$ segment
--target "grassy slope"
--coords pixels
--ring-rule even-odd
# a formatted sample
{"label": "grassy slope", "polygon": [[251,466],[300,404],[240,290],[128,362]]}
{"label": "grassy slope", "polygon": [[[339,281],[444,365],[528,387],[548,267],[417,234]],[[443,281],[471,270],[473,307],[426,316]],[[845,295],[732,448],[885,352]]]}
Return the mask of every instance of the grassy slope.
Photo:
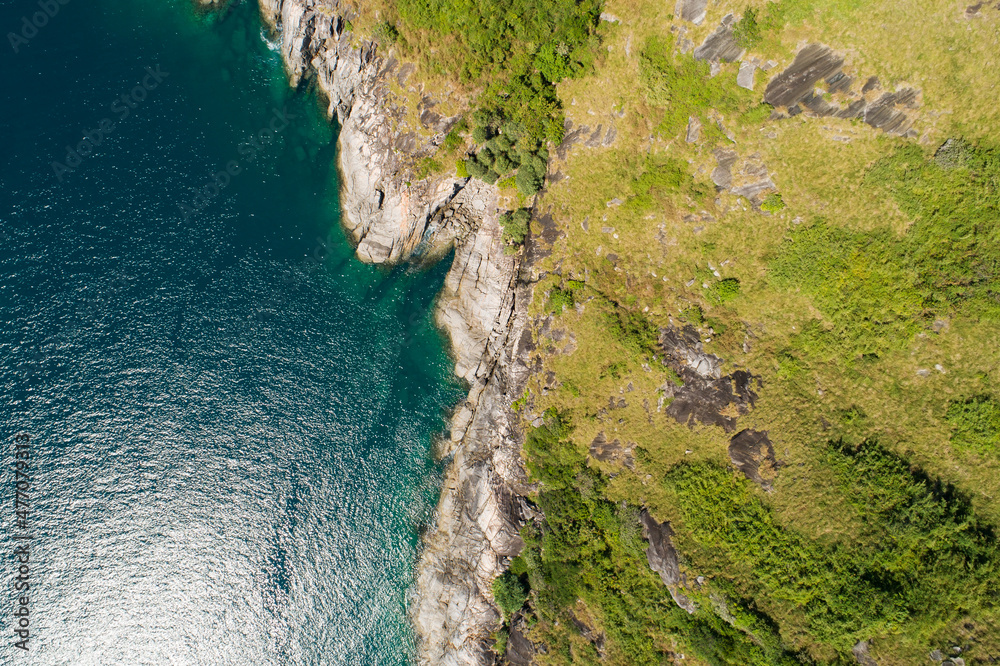
{"label": "grassy slope", "polygon": [[[861,80],[877,74],[888,91],[907,84],[921,90],[917,141],[888,137],[859,122],[801,117],[777,122],[742,115],[758,103],[768,76],[758,71],[755,94],[735,88],[736,63],[707,83],[684,55],[669,103],[643,88],[642,53],[647,44],[673,39],[672,2],[608,0],[603,7],[622,23],[600,23],[601,51],[591,74],[558,83],[566,117],[580,125],[615,124],[618,139],[608,148],[577,147],[549,167],[565,176],[538,197],[535,211],[550,212],[562,235],[540,270],[555,270],[536,289],[535,313],[558,311],[556,326],[573,333],[577,350],[561,354],[566,343],[541,340],[546,370],[554,371],[559,389],[543,389],[540,376],[527,401],[530,411],[559,410],[570,425],[527,451],[551,496],[538,498],[550,517],[549,532],[530,535],[527,555],[514,565],[532,581],[533,637],[551,647],[545,663],[590,662],[601,657],[567,617],[566,609],[608,635],[604,663],[660,663],[679,651],[711,663],[774,663],[792,653],[823,664],[846,658],[843,640],[865,630],[880,664],[918,664],[933,647],[968,646],[967,663],[1000,655],[1000,624],[978,580],[995,566],[995,554],[969,546],[981,559],[941,572],[927,570],[927,561],[948,562],[948,536],[933,532],[938,525],[1000,525],[1000,454],[996,446],[957,446],[950,439],[949,405],[977,395],[1000,395],[1000,324],[961,300],[904,308],[917,289],[899,290],[912,266],[904,245],[920,228],[921,213],[867,172],[904,145],[919,144],[928,155],[948,136],[987,142],[1000,122],[996,75],[1000,11],[969,22],[955,3],[899,0],[878,4],[831,0],[796,3],[783,30],[766,34],[753,53],[787,66],[799,45],[822,41],[846,56],[845,71]],[[706,349],[728,360],[725,371],[746,367],[764,380],[757,407],[738,424],[770,432],[782,464],[771,494],[714,473],[727,464],[728,435],[718,428],[680,426],[658,411],[659,387],[672,378],[641,345],[607,323],[621,310],[660,326],[683,322],[694,304],[703,308]],[[797,575],[807,581],[816,566],[834,570],[847,581],[905,551],[913,557],[895,565],[902,576],[930,581],[911,595],[905,614],[847,618],[837,639],[821,629],[833,615],[815,611],[816,597],[790,597],[779,583],[768,587],[762,570],[812,563]],[[708,611],[692,619],[678,612],[644,562],[628,508],[643,506],[673,524],[688,570],[711,581],[699,600],[706,609],[727,598],[733,628]],[[898,309],[898,334],[845,315],[827,275],[787,270],[804,262],[789,249],[820,218],[840,234],[828,242],[847,246],[850,234],[874,254],[844,273],[853,292]],[[708,106],[720,111],[741,155],[760,154],[788,207],[768,216],[711,186],[712,148],[731,144],[709,123]],[[954,485],[958,495],[910,495],[944,513],[897,524],[906,502],[887,512],[856,498],[871,492],[843,480],[870,474],[888,487],[925,488],[905,472],[910,463],[932,479]],[[776,560],[716,527],[750,502],[757,512],[743,518],[788,550]],[[637,471],[585,458],[586,444],[601,431],[638,449]],[[853,445],[878,440],[884,466],[852,467],[854,458],[831,454],[831,440]],[[716,282],[708,263],[742,283],[739,296],[721,306],[700,285]],[[703,26],[683,26],[697,45],[728,11],[743,13],[744,3],[712,3]],[[678,133],[689,112],[706,122],[702,141],[690,147]],[[410,35],[411,54],[427,56],[436,43],[426,30]],[[689,469],[700,470],[711,492],[676,481]],[[578,562],[560,539],[573,532],[589,556]],[[867,604],[860,583],[844,592],[844,606]],[[427,57],[422,75],[427,82],[449,77]],[[489,80],[449,84],[473,97]],[[888,534],[908,534],[906,544],[879,551]],[[706,213],[716,222],[684,222],[685,215]],[[628,406],[604,412],[610,397],[624,398]],[[831,329],[816,341],[802,331]],[[974,193],[988,200],[995,181]],[[632,598],[637,607],[622,611],[620,598]],[[671,178],[679,163],[691,176]],[[392,3],[382,4],[382,16],[394,16]],[[912,544],[937,544],[929,555]],[[526,201],[511,190],[512,208]],[[371,8],[359,20],[377,21]],[[935,194],[918,186],[917,198]],[[722,515],[698,513],[707,505]]]}

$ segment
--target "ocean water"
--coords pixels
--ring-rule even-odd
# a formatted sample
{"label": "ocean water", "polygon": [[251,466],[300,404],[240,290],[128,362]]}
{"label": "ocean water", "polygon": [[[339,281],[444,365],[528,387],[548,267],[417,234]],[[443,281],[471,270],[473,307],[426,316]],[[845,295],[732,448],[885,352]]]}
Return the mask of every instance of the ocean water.
{"label": "ocean water", "polygon": [[431,316],[446,268],[381,270],[358,263],[338,224],[336,135],[311,90],[289,90],[278,54],[268,43],[253,2],[238,2],[224,15],[199,15],[188,0],[53,0],[43,22],[38,2],[4,0],[0,13],[3,42],[0,120],[4,160],[0,172],[0,547],[0,663],[41,665],[152,664],[410,664],[414,647],[405,609],[418,540],[436,502],[441,471],[429,452],[460,393]]}

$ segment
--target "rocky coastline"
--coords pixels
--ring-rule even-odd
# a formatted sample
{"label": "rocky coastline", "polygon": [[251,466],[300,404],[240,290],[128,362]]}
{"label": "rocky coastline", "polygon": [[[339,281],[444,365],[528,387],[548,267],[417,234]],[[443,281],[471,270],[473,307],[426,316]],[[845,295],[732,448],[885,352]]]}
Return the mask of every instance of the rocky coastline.
{"label": "rocky coastline", "polygon": [[408,69],[374,43],[351,35],[350,16],[333,0],[258,0],[263,18],[280,37],[281,52],[293,87],[310,77],[329,102],[328,113],[340,123],[338,152],[343,223],[356,243],[359,260],[387,265],[426,255],[437,256],[454,246],[454,260],[436,304],[435,320],[449,335],[457,375],[469,384],[469,393],[454,415],[439,454],[449,462],[433,526],[424,539],[410,609],[421,664],[488,664],[494,661],[491,636],[501,620],[490,591],[493,580],[522,546],[518,531],[532,511],[522,497],[527,483],[520,452],[521,444],[511,408],[512,399],[522,394],[531,370],[525,360],[531,343],[526,314],[532,287],[519,279],[523,255],[506,255],[498,218],[497,189],[482,182],[443,176],[414,179],[412,166],[419,157],[432,155],[455,119],[422,114],[423,133],[406,127],[405,111],[389,101],[389,77],[405,86]]}

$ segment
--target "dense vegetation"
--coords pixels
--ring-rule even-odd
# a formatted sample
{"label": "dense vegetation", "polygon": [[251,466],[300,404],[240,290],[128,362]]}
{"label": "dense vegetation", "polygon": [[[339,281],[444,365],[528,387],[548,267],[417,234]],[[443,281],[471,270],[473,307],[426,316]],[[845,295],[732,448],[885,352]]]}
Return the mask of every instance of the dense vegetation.
{"label": "dense vegetation", "polygon": [[516,169],[516,186],[524,195],[533,195],[541,188],[549,155],[544,146],[562,141],[564,117],[555,86],[562,79],[586,73],[593,64],[598,43],[595,29],[600,18],[600,0],[544,0],[539,2],[518,0],[452,2],[448,0],[402,0],[396,4],[405,31],[413,35],[413,40],[433,39],[439,46],[429,65],[452,73],[457,65],[460,81],[480,87],[471,138],[482,147],[464,166],[469,174],[490,183]]}
{"label": "dense vegetation", "polygon": [[1000,591],[1000,558],[993,529],[977,520],[967,499],[946,486],[911,471],[910,466],[870,441],[856,448],[831,445],[826,456],[835,481],[866,530],[834,543],[816,543],[779,524],[748,482],[723,469],[707,465],[682,466],[670,471],[667,482],[677,496],[687,534],[703,553],[703,562],[715,562],[710,574],[726,577],[747,597],[763,600],[783,616],[783,625],[802,623],[814,639],[845,655],[859,641],[893,633],[905,626],[910,637],[931,641],[957,619],[987,603]]}
{"label": "dense vegetation", "polygon": [[[606,479],[590,466],[571,438],[572,429],[563,416],[549,411],[543,426],[529,433],[525,447],[532,476],[542,483],[537,499],[546,521],[525,528],[526,550],[512,565],[512,570],[528,577],[532,590],[532,621],[544,623],[546,638],[573,663],[597,662],[595,646],[557,626],[573,626],[575,599],[582,599],[615,646],[615,658],[630,664],[657,664],[672,649],[656,636],[672,636],[678,645],[713,664],[778,664],[849,659],[854,644],[905,629],[912,640],[947,643],[952,622],[971,615],[995,612],[1000,588],[1000,553],[993,528],[977,518],[963,494],[921,473],[874,442],[827,444],[825,454],[834,483],[865,528],[863,533],[830,542],[814,542],[778,521],[753,484],[714,463],[680,464],[669,470],[662,481],[679,509],[682,542],[696,572],[711,581],[686,591],[700,606],[692,617],[675,605],[645,562],[637,508],[603,499]],[[809,637],[803,646],[792,643],[802,635]]]}
{"label": "dense vegetation", "polygon": [[[706,596],[705,608],[692,616],[678,607],[667,594],[662,582],[646,563],[637,507],[617,504],[602,498],[606,481],[599,472],[587,466],[586,459],[569,437],[571,428],[562,416],[549,412],[544,425],[529,433],[525,447],[533,477],[543,483],[537,501],[545,516],[544,524],[525,527],[526,548],[510,568],[527,575],[531,586],[531,621],[544,627],[550,649],[573,663],[599,663],[599,654],[595,643],[566,628],[586,624],[572,612],[577,599],[583,599],[600,624],[611,640],[613,664],[660,664],[666,655],[676,649],[693,652],[711,664],[738,666],[799,663],[787,653],[768,618],[734,601],[728,621],[712,610]],[[681,642],[677,646],[664,639],[671,635]]]}

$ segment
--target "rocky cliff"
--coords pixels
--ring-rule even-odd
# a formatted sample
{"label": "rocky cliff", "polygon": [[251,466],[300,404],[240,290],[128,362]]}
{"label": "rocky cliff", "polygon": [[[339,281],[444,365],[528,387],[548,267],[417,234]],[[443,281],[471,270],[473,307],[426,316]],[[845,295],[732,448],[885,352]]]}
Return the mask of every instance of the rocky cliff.
{"label": "rocky cliff", "polygon": [[264,19],[281,35],[281,50],[293,86],[312,76],[340,124],[339,151],[343,221],[356,240],[358,258],[373,263],[403,262],[417,251],[439,251],[454,245],[455,258],[438,301],[436,320],[449,334],[458,375],[470,384],[469,396],[457,409],[440,455],[451,458],[433,528],[426,538],[417,572],[411,615],[417,633],[420,664],[492,664],[490,636],[500,621],[490,591],[493,579],[522,545],[517,533],[529,510],[520,495],[525,477],[510,404],[524,389],[528,373],[520,352],[531,340],[524,333],[530,287],[518,284],[520,259],[505,253],[498,221],[496,188],[477,181],[436,176],[414,182],[412,166],[419,157],[433,154],[453,119],[432,116],[423,127],[433,135],[424,139],[405,124],[406,112],[389,99],[389,77],[404,86],[407,70],[372,42],[356,39],[336,0],[259,0]]}

